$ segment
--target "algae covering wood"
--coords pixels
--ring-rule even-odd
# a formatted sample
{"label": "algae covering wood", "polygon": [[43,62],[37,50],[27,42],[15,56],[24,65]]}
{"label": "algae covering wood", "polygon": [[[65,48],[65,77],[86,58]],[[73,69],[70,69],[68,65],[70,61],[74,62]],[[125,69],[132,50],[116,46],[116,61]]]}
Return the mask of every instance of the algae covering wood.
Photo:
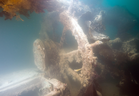
{"label": "algae covering wood", "polygon": [[20,17],[19,13],[20,14],[23,15],[27,17],[29,17],[29,13],[31,13],[35,11],[37,13],[43,13],[45,8],[46,9],[49,11],[53,11],[55,8],[59,8],[57,6],[58,3],[56,3],[56,0],[0,0],[0,9],[2,9],[2,11],[0,13],[0,17],[1,17],[5,16],[5,20],[10,19],[11,19],[16,16],[17,19],[21,19],[23,21]]}

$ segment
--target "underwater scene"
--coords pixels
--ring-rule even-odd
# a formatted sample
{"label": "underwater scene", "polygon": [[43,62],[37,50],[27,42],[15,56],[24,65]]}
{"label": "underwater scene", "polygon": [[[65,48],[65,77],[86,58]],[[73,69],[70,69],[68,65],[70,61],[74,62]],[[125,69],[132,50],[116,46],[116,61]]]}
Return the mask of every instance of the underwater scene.
{"label": "underwater scene", "polygon": [[139,96],[139,27],[139,0],[0,0],[0,96]]}

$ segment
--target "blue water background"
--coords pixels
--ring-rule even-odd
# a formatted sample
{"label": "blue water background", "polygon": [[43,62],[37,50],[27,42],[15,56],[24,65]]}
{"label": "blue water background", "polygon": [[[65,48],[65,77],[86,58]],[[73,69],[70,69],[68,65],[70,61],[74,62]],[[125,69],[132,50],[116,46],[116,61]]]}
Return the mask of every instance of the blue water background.
{"label": "blue water background", "polygon": [[[81,1],[90,6],[92,6],[96,8],[101,8],[103,9],[104,7],[104,10],[108,8],[109,9],[115,6],[121,6],[125,8],[132,14],[139,18],[139,10],[138,12],[139,8],[139,0],[81,0]],[[117,35],[117,28],[116,30],[115,26],[107,25],[105,25],[106,29],[105,31],[106,35],[107,35],[111,38],[109,39],[115,39]],[[132,30],[130,30],[126,33],[132,34],[130,35],[134,36],[138,35],[139,31],[139,25],[135,26]]]}
{"label": "blue water background", "polygon": [[42,16],[44,14],[40,14],[32,13],[29,18],[22,16],[20,17],[25,21],[18,21],[14,18],[11,20],[4,20],[4,17],[1,17],[0,20],[0,74],[14,72],[12,71],[21,70],[27,68],[34,67],[35,65],[34,66],[33,49],[33,44],[34,40],[38,38],[40,36],[38,35],[41,27],[41,24]]}

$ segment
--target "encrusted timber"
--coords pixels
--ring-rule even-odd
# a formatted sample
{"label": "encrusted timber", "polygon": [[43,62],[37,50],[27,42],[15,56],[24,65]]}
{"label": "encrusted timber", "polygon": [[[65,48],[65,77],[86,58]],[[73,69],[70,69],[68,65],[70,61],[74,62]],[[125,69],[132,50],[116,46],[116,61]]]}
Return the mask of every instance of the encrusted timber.
{"label": "encrusted timber", "polygon": [[[78,23],[77,20],[72,17],[68,14],[69,13],[65,11],[60,14],[60,19],[66,29],[71,31],[73,36],[74,36],[78,44],[78,51],[81,55],[82,62],[83,66],[82,64],[81,74],[80,76],[72,70],[69,68],[64,70],[68,71],[66,72],[68,73],[79,80],[82,86],[78,95],[79,96],[80,96],[84,93],[88,86],[92,83],[94,75],[94,67],[95,69],[94,65],[96,64],[96,57],[95,57],[92,49],[94,49],[92,48],[98,45],[103,43],[100,41],[96,41],[95,43],[91,44],[89,44],[89,43],[86,36],[81,28]],[[66,67],[64,68],[67,68],[69,66],[67,65],[64,66],[68,66]],[[71,53],[66,53],[69,54],[73,54]],[[69,55],[69,58],[67,60],[70,58],[71,58]],[[65,64],[69,63],[68,62],[66,63]],[[65,62],[66,62],[66,60],[64,61]]]}
{"label": "encrusted timber", "polygon": [[76,51],[73,51],[63,55],[64,57],[64,59],[68,60],[71,64],[75,59],[77,63],[83,62],[82,61],[81,55],[79,50],[74,50]]}
{"label": "encrusted timber", "polygon": [[53,86],[53,90],[49,93],[46,95],[43,96],[70,96],[69,90],[67,89],[67,85],[61,82],[56,79],[51,79],[46,81],[50,82]]}
{"label": "encrusted timber", "polygon": [[72,77],[74,81],[77,81],[82,82],[82,80],[80,76],[69,67],[69,64],[73,62],[75,60],[77,60],[75,61],[79,63],[83,60],[82,59],[80,55],[79,50],[75,50],[75,51],[70,52],[66,54],[61,55],[60,57],[60,61],[59,65],[60,63],[61,73],[64,73],[63,76],[64,74],[65,76],[65,72],[68,76]]}

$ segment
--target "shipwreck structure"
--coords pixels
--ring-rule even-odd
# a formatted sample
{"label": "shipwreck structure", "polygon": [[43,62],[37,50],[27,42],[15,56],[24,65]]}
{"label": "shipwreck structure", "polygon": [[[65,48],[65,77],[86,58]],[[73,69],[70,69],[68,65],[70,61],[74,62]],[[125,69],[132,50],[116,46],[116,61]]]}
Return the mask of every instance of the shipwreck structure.
{"label": "shipwreck structure", "polygon": [[[104,78],[107,73],[111,75],[111,77],[115,78],[119,78],[119,87],[124,88],[128,84],[139,88],[138,85],[139,79],[134,74],[134,70],[130,69],[129,71],[126,70],[128,66],[133,66],[130,64],[138,62],[139,54],[138,56],[138,51],[135,45],[137,45],[138,39],[132,39],[128,41],[123,41],[118,38],[114,40],[109,41],[109,37],[102,33],[105,29],[105,27],[103,24],[103,20],[105,13],[103,10],[94,9],[92,10],[86,5],[83,4],[77,0],[70,0],[72,1],[64,0],[40,0],[36,1],[28,0],[19,0],[20,2],[12,2],[12,0],[0,0],[0,8],[3,8],[3,11],[0,12],[0,16],[5,16],[5,19],[11,19],[16,16],[22,20],[17,13],[24,15],[27,17],[29,16],[28,11],[32,12],[34,11],[37,13],[43,12],[43,9],[47,9],[48,13],[47,17],[42,25],[42,28],[39,34],[40,38],[36,39],[33,44],[34,62],[38,69],[32,69],[20,72],[16,75],[19,78],[23,74],[27,74],[20,80],[16,80],[16,82],[12,79],[8,78],[4,78],[0,83],[0,96],[23,96],[35,93],[36,94],[32,96],[102,96],[101,91],[97,82],[98,78]],[[70,33],[74,40],[76,48],[66,51],[65,45],[66,41],[66,34],[68,34]],[[63,27],[60,38],[56,35],[57,32],[56,27],[60,23]],[[30,7],[32,2],[33,6],[34,7]],[[24,6],[28,3],[28,7]],[[135,93],[135,90],[132,92]],[[13,77],[12,75],[9,76]]]}
{"label": "shipwreck structure", "polygon": [[[35,75],[27,77],[22,80],[19,80],[19,82],[9,83],[7,83],[11,85],[5,85],[1,87],[0,94],[3,96],[14,96],[21,95],[25,92],[29,92],[31,90],[37,90],[39,96],[83,96],[85,95],[88,88],[93,85],[93,81],[96,75],[95,72],[95,67],[97,62],[97,58],[94,55],[93,48],[98,45],[103,43],[99,40],[95,42],[90,44],[87,38],[87,37],[78,23],[77,19],[81,14],[82,16],[81,11],[85,11],[82,13],[87,13],[85,12],[89,10],[88,6],[84,6],[88,8],[86,11],[84,8],[80,9],[74,11],[76,5],[77,6],[78,4],[78,8],[82,8],[82,4],[80,2],[56,0],[46,0],[47,5],[46,8],[49,11],[55,11],[59,13],[58,18],[59,16],[59,20],[63,25],[64,26],[60,42],[58,43],[54,42],[48,35],[47,32],[43,32],[43,35],[46,37],[42,39],[42,38],[35,40],[34,45],[33,43],[33,48],[35,63],[37,67],[41,72],[40,74],[33,72]],[[35,9],[30,9],[30,7],[26,8],[23,3],[25,3],[21,0],[18,4],[18,2],[13,2],[13,3],[9,1],[2,2],[2,0],[0,3],[3,9],[3,10],[0,14],[5,16],[6,18],[4,19],[11,19],[15,16],[20,18],[22,20],[19,15],[18,17],[16,13],[17,12],[21,13],[22,8],[26,9],[26,11],[24,10],[23,15],[28,16],[27,11],[28,8],[31,11]],[[77,50],[72,51],[67,53],[64,53],[60,52],[61,48],[63,45],[65,39],[65,35],[67,31],[70,31],[74,37],[77,42],[78,46]],[[78,83],[77,92],[74,93],[70,90],[73,88],[69,87],[72,81]],[[80,69],[75,70],[69,67],[72,62],[76,62],[80,64]],[[41,6],[40,10],[34,10],[37,12],[41,12],[44,7],[45,10],[44,6]],[[93,89],[95,94],[100,94],[95,88]],[[12,9],[13,11],[16,8],[20,9],[13,12]],[[28,2],[33,2],[31,1],[27,1],[25,2],[29,4]],[[19,5],[20,5],[24,6],[21,8]],[[39,2],[43,3],[43,0]],[[55,5],[55,7],[51,7]],[[73,80],[69,80],[69,78],[71,79]],[[11,4],[11,6],[8,5]]]}

